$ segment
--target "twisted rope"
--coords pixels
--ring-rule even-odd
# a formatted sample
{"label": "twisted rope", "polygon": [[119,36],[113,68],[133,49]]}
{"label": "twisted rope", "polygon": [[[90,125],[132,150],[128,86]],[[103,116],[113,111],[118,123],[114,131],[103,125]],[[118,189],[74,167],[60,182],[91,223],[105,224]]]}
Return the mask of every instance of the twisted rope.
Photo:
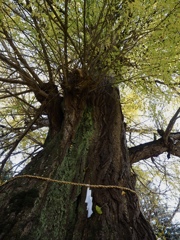
{"label": "twisted rope", "polygon": [[57,180],[40,176],[26,175],[18,175],[20,176],[16,176],[13,178],[4,183],[3,182],[0,186],[2,186],[19,178],[27,178],[36,179],[44,181],[53,182],[55,183],[69,185],[78,186],[93,188],[97,188],[114,189],[112,188],[116,189],[119,189],[124,191],[128,191],[133,193],[137,195],[137,193],[133,190],[129,188],[115,185],[97,185],[82,183],[73,182],[61,180]]}

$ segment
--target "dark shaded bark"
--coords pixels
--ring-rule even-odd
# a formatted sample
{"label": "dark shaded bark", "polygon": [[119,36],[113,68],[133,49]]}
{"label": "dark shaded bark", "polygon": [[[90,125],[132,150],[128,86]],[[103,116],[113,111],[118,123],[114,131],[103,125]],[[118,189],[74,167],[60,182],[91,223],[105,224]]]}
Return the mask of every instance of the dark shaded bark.
{"label": "dark shaded bark", "polygon": [[[17,239],[36,240],[40,239],[47,240],[69,239],[79,240],[96,239],[143,240],[153,240],[155,237],[149,224],[144,218],[140,211],[137,195],[129,191],[124,191],[117,189],[92,189],[93,203],[93,213],[91,217],[87,219],[86,203],[85,205],[86,188],[80,186],[62,185],[34,179],[25,178],[23,179],[17,179],[6,184],[0,188],[0,206],[2,210],[0,214],[0,239],[9,240]],[[134,190],[135,186],[134,176],[130,173],[130,160],[126,143],[125,132],[118,90],[108,85],[96,87],[96,90],[90,92],[86,91],[86,86],[82,86],[82,82],[80,81],[82,92],[77,86],[64,92],[63,109],[64,107],[64,117],[58,132],[51,134],[51,140],[49,138],[43,151],[36,156],[26,167],[21,174],[26,174],[42,176],[50,178],[75,182],[84,182],[90,184],[116,185]],[[101,208],[103,214],[99,214],[96,210],[97,206]]]}
{"label": "dark shaded bark", "polygon": [[51,139],[55,135],[61,130],[62,123],[63,121],[64,115],[62,107],[62,103],[63,99],[59,94],[57,87],[54,83],[50,82],[46,83],[41,83],[39,87],[40,89],[44,94],[43,96],[40,92],[35,92],[35,95],[38,101],[42,104],[44,104],[44,112],[47,114],[49,122],[48,121],[49,129],[49,133],[48,137]]}

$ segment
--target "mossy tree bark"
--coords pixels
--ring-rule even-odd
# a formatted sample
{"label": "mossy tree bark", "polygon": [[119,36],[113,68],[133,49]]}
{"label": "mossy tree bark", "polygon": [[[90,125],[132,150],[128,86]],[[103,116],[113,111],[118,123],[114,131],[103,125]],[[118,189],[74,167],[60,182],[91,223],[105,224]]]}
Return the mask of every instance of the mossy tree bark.
{"label": "mossy tree bark", "polygon": [[[85,199],[87,189],[84,187],[53,183],[36,179],[23,178],[19,178],[2,186],[0,190],[0,202],[1,206],[0,219],[0,239],[9,240],[17,239],[36,240],[41,239],[46,240],[66,240],[108,239],[131,240],[153,240],[155,237],[149,224],[144,218],[140,211],[137,195],[132,192],[118,189],[110,189],[102,188],[92,189],[93,205],[93,213],[88,219],[87,215]],[[87,91],[85,85],[81,92],[77,86],[66,90],[64,94],[63,102],[58,99],[54,102],[51,94],[51,101],[46,110],[49,116],[51,125],[51,133],[46,142],[44,150],[37,155],[26,167],[20,174],[36,175],[54,179],[75,182],[93,184],[115,185],[128,188],[134,190],[135,186],[135,180],[130,171],[130,161],[126,144],[125,132],[118,90],[107,84],[101,85],[92,91]],[[97,205],[103,211],[100,215],[96,210]],[[56,114],[59,111],[63,112],[63,118]],[[60,123],[58,128],[57,124],[58,120]],[[54,121],[53,116],[57,116]]]}

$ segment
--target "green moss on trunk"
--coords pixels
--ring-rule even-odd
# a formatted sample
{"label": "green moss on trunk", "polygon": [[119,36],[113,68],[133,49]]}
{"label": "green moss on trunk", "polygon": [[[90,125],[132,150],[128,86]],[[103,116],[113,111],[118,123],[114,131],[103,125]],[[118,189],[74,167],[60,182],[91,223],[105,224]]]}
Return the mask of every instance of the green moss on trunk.
{"label": "green moss on trunk", "polygon": [[[85,198],[86,189],[78,186],[64,185],[63,184],[59,185],[56,183],[49,183],[48,191],[45,202],[41,211],[41,216],[39,220],[38,226],[35,226],[34,231],[32,231],[32,239],[42,239],[41,235],[43,232],[43,240],[56,239],[72,239],[73,235],[73,231],[77,219],[78,213],[85,215],[87,215],[86,209]],[[77,129],[75,136],[69,149],[67,149],[66,154],[63,160],[59,166],[57,166],[56,172],[53,177],[56,179],[80,183],[84,182],[87,166],[88,153],[92,138],[94,129],[93,127],[92,114],[91,109],[87,108],[83,115],[83,117]],[[80,199],[83,195],[84,201],[84,205],[80,204]],[[56,146],[58,147],[59,143],[57,141]]]}

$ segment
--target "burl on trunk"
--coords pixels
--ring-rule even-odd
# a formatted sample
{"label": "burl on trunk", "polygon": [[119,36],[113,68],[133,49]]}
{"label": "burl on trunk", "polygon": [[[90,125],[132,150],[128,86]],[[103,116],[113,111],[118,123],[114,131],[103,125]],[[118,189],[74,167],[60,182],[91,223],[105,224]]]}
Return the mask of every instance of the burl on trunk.
{"label": "burl on trunk", "polygon": [[[50,129],[51,132],[43,150],[27,165],[20,175],[26,174],[60,180],[98,185],[115,185],[128,188],[135,190],[135,179],[130,170],[130,164],[126,142],[125,132],[118,89],[113,87],[106,81],[88,89],[78,77],[84,78],[81,76],[76,76],[74,72],[71,78],[71,87],[65,87],[63,100],[59,102],[61,106],[57,105],[58,100],[54,103],[52,94],[51,101],[47,108],[47,113],[51,124]],[[54,183],[34,178],[35,179],[25,177],[13,180],[0,187],[0,203],[1,207],[0,218],[0,239],[9,240],[21,239],[32,240],[89,240],[154,240],[155,237],[149,224],[144,218],[140,211],[137,194],[122,189],[96,188],[92,188],[93,214],[88,218],[85,202],[87,187]],[[61,119],[59,128],[56,120],[53,126],[53,115]],[[62,118],[56,113],[59,111],[63,114]]]}

